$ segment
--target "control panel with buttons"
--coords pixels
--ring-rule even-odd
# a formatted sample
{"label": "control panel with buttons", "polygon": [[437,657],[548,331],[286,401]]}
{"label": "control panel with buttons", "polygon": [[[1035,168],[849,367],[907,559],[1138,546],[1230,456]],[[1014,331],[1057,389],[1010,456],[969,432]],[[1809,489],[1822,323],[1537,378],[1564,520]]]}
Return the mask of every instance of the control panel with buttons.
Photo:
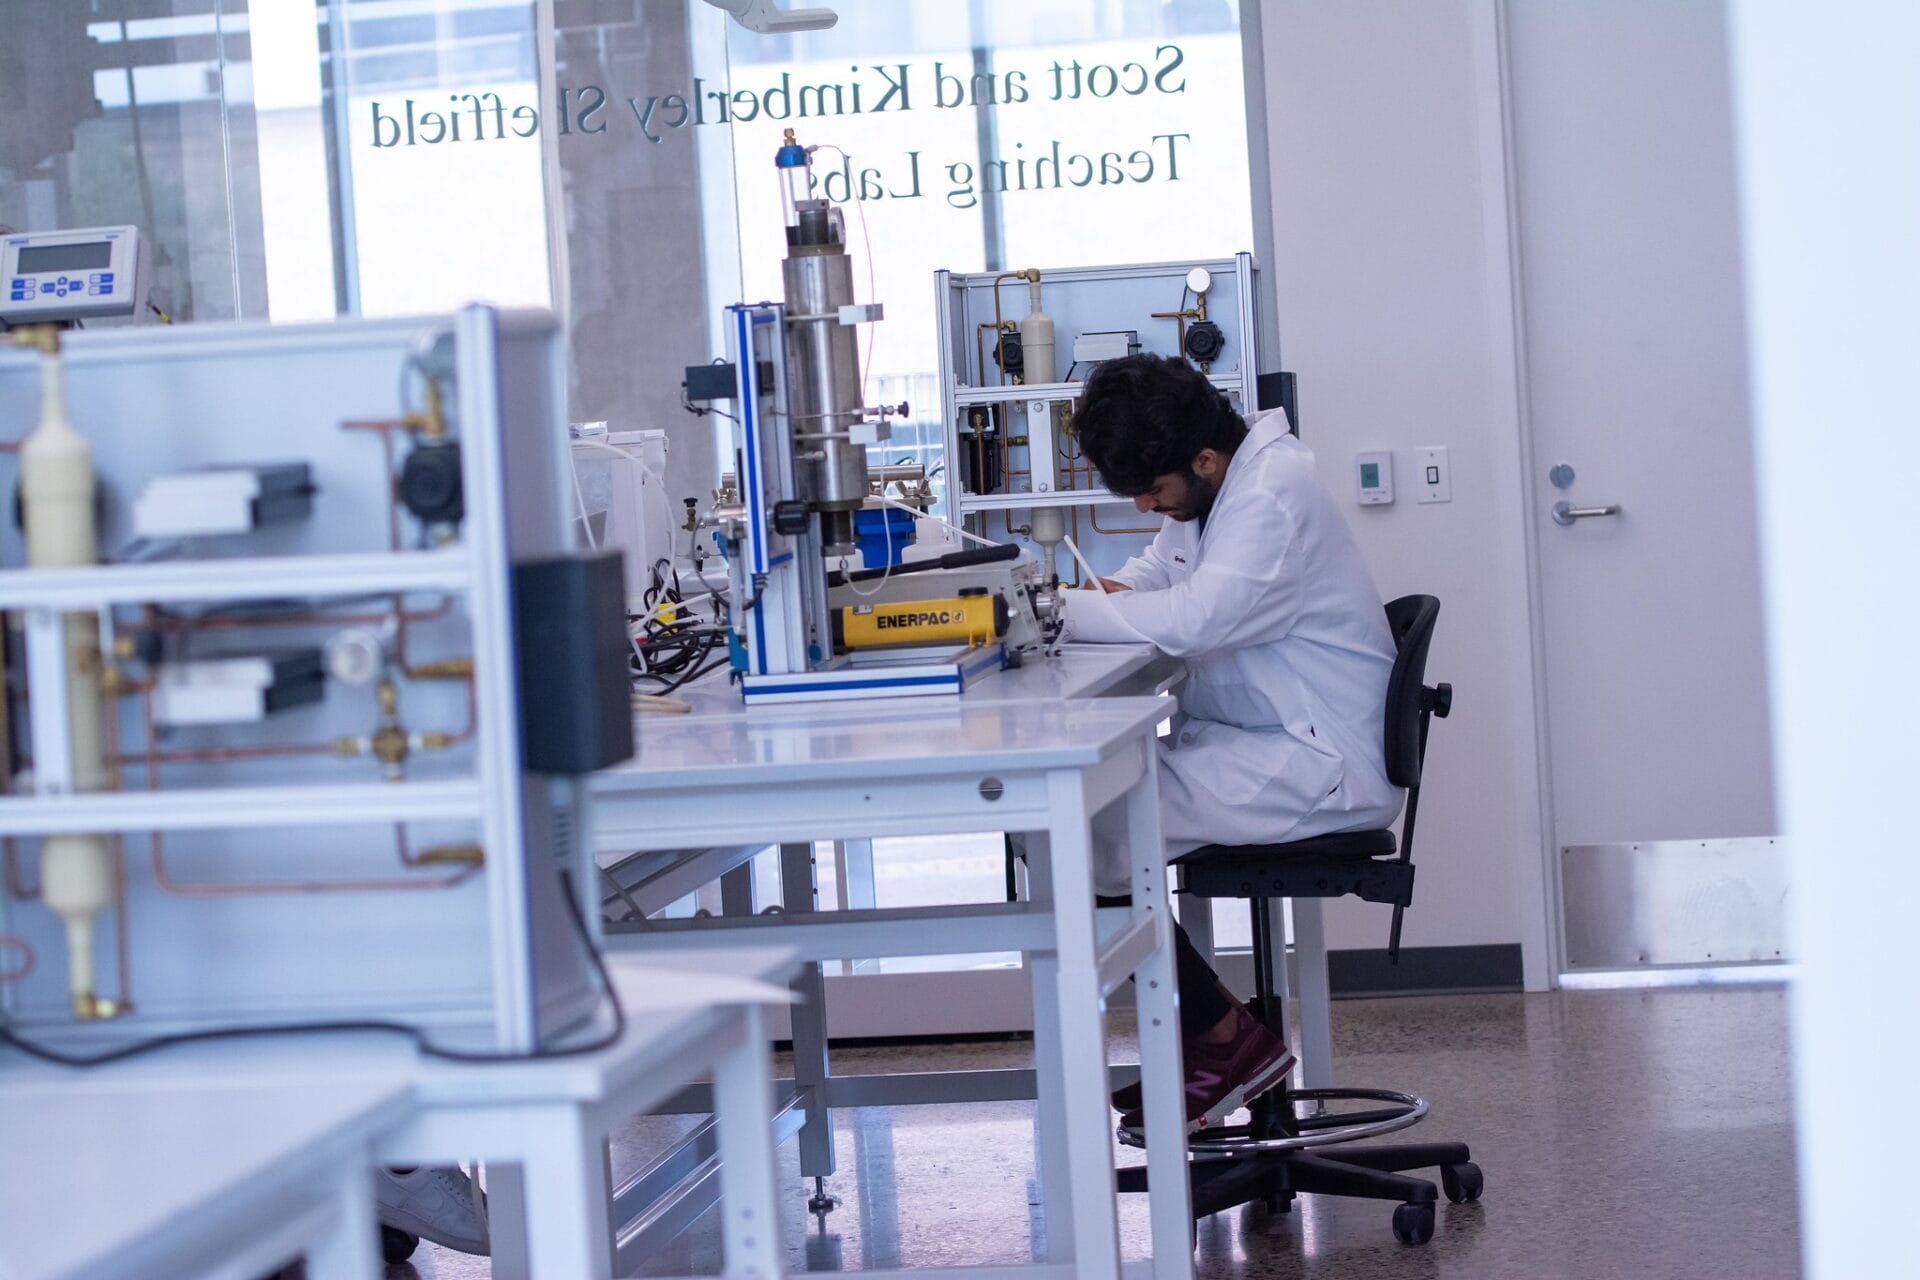
{"label": "control panel with buttons", "polygon": [[147,260],[143,237],[135,226],[124,226],[65,231],[16,233],[0,236],[0,281],[5,283],[4,301],[0,301],[0,322],[10,327],[28,324],[128,317],[139,323],[147,318]]}

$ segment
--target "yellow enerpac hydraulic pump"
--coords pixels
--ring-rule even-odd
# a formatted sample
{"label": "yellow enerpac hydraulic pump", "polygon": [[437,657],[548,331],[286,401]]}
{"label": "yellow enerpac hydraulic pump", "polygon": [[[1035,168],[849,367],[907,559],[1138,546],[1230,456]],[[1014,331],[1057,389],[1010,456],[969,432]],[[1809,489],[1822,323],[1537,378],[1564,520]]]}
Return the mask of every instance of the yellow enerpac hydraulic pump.
{"label": "yellow enerpac hydraulic pump", "polygon": [[991,643],[1007,634],[1009,611],[1005,598],[982,587],[966,589],[954,597],[843,606],[832,612],[833,642],[836,650],[957,644],[975,647]]}

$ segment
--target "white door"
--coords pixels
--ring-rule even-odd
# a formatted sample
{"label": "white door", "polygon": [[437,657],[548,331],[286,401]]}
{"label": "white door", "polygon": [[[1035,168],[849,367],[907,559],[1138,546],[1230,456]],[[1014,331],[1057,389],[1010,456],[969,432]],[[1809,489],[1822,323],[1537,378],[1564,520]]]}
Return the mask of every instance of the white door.
{"label": "white door", "polygon": [[1560,856],[1565,956],[1574,969],[1763,958],[1777,943],[1778,877],[1766,841],[1775,831],[1725,11],[1707,0],[1582,0],[1507,6],[1508,62],[1533,460],[1555,842]]}

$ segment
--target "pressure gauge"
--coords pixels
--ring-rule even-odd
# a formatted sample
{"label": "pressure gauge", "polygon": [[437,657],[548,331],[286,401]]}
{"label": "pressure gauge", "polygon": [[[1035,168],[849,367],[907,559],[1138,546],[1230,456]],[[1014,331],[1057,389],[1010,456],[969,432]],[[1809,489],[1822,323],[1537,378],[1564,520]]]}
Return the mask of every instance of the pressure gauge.
{"label": "pressure gauge", "polygon": [[1211,286],[1211,274],[1205,267],[1194,267],[1188,273],[1186,279],[1187,287],[1196,295],[1204,295]]}
{"label": "pressure gauge", "polygon": [[355,628],[340,631],[330,638],[325,647],[326,668],[330,677],[338,683],[351,686],[362,686],[372,683],[386,666],[385,647],[376,632]]}

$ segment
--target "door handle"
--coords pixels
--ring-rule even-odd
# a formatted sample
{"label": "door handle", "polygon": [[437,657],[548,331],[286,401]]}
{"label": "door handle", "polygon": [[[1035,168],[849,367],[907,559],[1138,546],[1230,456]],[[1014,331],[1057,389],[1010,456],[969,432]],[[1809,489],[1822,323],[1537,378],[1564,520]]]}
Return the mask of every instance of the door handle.
{"label": "door handle", "polygon": [[1554,505],[1551,512],[1553,518],[1556,523],[1564,526],[1573,524],[1575,520],[1616,516],[1622,511],[1619,504],[1589,507],[1575,507],[1570,502],[1562,500]]}

